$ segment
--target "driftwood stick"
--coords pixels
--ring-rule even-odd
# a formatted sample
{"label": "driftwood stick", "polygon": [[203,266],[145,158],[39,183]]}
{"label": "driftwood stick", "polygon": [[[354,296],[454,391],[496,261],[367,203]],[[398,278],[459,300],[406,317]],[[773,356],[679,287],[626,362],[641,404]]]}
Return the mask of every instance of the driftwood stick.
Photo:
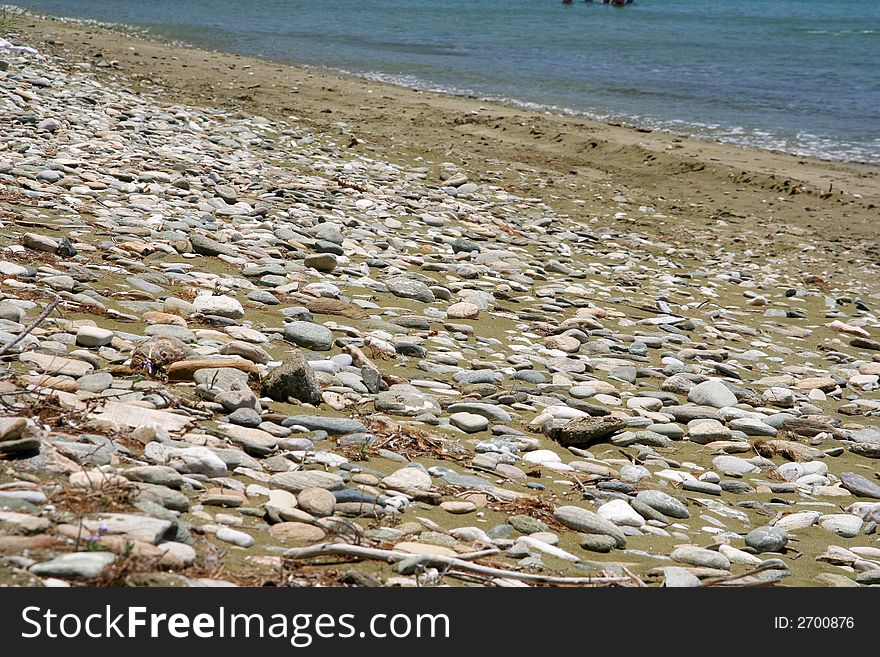
{"label": "driftwood stick", "polygon": [[639,587],[647,587],[647,584],[639,577],[633,573],[626,567],[622,567],[623,572],[630,577],[631,581],[635,583]]}
{"label": "driftwood stick", "polygon": [[26,327],[12,340],[8,342],[0,348],[0,356],[4,355],[17,344],[42,323],[48,316],[58,305],[61,301],[61,297],[56,297],[31,324]]}
{"label": "driftwood stick", "polygon": [[[721,585],[751,576],[772,569],[778,569],[779,567],[773,564],[764,564],[746,572],[739,574],[734,574],[705,580],[701,585],[705,587]],[[738,586],[746,586],[742,584]]]}
{"label": "driftwood stick", "polygon": [[[426,556],[422,558],[425,564],[443,567],[452,567],[460,570],[488,576],[538,583],[568,585],[613,584],[632,583],[631,577],[563,577],[524,573],[471,563],[467,560],[498,553],[497,549],[484,551],[462,555],[458,558],[439,556]],[[419,556],[407,553],[338,543],[322,543],[313,546],[289,549],[283,554],[289,559],[304,559],[324,555],[344,555],[383,561],[392,563]]]}

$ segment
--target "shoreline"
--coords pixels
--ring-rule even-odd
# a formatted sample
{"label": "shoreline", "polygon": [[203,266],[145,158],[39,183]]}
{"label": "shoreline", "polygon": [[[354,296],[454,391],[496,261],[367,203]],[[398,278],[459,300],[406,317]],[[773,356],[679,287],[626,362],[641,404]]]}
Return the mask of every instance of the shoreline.
{"label": "shoreline", "polygon": [[399,161],[453,162],[487,182],[512,186],[521,192],[553,198],[563,212],[591,214],[615,222],[607,199],[623,195],[634,205],[650,207],[696,234],[693,242],[704,243],[707,228],[723,240],[736,240],[717,220],[768,228],[828,244],[827,248],[871,262],[876,254],[880,200],[880,169],[686,137],[529,110],[436,92],[425,92],[358,77],[235,54],[171,44],[159,37],[127,34],[77,19],[27,16],[18,30],[43,51],[94,64],[116,60],[116,68],[92,67],[97,76],[129,83],[133,90],[161,97],[163,101],[210,105],[278,117],[295,116],[308,125],[333,133],[342,130],[359,143],[353,147],[373,149]]}
{"label": "shoreline", "polygon": [[[780,156],[788,156],[832,164],[838,164],[875,170],[880,169],[880,160],[869,161],[836,157],[784,149],[743,141],[701,135],[699,130],[709,126],[699,122],[681,122],[681,128],[670,127],[676,120],[619,113],[612,108],[603,116],[591,111],[511,97],[500,97],[485,95],[470,89],[445,89],[427,81],[416,79],[414,85],[397,79],[395,74],[369,71],[356,72],[324,64],[311,64],[291,59],[277,58],[228,50],[209,41],[198,43],[173,38],[152,27],[52,14],[31,13],[28,14],[39,19],[61,21],[90,26],[136,39],[141,39],[169,46],[198,50],[224,55],[234,55],[274,64],[310,71],[319,75],[338,77],[367,84],[376,83],[419,93],[435,94],[506,107],[512,109],[631,130],[641,133],[660,133],[674,137],[737,148],[752,149]],[[741,129],[731,125],[728,130]]]}

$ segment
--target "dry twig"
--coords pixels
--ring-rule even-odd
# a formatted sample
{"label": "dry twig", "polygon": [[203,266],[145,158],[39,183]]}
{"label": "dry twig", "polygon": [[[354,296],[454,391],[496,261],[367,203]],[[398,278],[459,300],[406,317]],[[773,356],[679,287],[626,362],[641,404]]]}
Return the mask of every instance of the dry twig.
{"label": "dry twig", "polygon": [[[541,584],[549,584],[575,586],[594,585],[633,584],[633,577],[566,577],[524,573],[476,564],[468,560],[496,554],[498,550],[487,550],[458,557],[428,556],[419,558],[423,565],[447,568],[455,568],[462,571],[493,577],[497,577]],[[326,555],[344,555],[393,563],[419,556],[408,553],[343,544],[322,543],[302,548],[293,548],[285,552],[285,557],[294,560]]]}
{"label": "dry twig", "polygon": [[48,316],[58,305],[61,301],[61,297],[55,297],[54,299],[33,322],[26,327],[12,340],[8,342],[0,348],[0,356],[4,355],[16,345],[43,322]]}

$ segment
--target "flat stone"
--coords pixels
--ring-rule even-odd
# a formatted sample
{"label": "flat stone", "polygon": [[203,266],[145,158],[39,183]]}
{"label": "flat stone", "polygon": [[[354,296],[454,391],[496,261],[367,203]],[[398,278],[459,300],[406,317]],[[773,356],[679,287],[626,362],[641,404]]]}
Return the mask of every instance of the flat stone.
{"label": "flat stone", "polygon": [[224,391],[248,388],[248,374],[259,374],[259,368],[252,362],[244,359],[232,358],[201,358],[183,360],[172,363],[165,368],[170,381],[182,381],[193,380],[198,384],[202,384],[219,391]]}
{"label": "flat stone", "polygon": [[250,548],[254,543],[254,538],[248,533],[233,529],[229,527],[223,527],[218,529],[215,535],[218,540],[244,548]]}
{"label": "flat stone", "polygon": [[236,319],[244,317],[244,310],[240,302],[235,298],[224,295],[216,295],[204,294],[196,297],[193,301],[193,305],[198,311],[207,315],[214,315]]}
{"label": "flat stone", "polygon": [[337,267],[337,259],[332,253],[321,253],[319,254],[312,254],[305,257],[304,261],[304,265],[322,272],[327,273],[331,272]]}
{"label": "flat stone", "polygon": [[606,535],[614,539],[618,548],[624,548],[626,544],[626,537],[617,526],[591,511],[578,506],[563,506],[557,508],[554,513],[555,519],[562,524],[577,531],[587,534],[599,534]]}
{"label": "flat stone", "polygon": [[181,487],[184,482],[182,475],[173,468],[166,466],[137,466],[120,471],[120,474],[131,481],[148,483],[176,489]]}
{"label": "flat stone", "polygon": [[667,588],[695,588],[701,585],[700,579],[695,575],[684,568],[671,566],[663,569],[665,578],[663,586]]}
{"label": "flat stone", "polygon": [[278,438],[260,429],[230,424],[220,424],[217,429],[232,442],[241,447],[246,453],[256,457],[265,457],[272,453],[275,449],[278,442]]}
{"label": "flat stone", "polygon": [[285,325],[284,332],[284,339],[299,346],[317,351],[325,351],[331,349],[333,342],[333,335],[330,329],[318,324],[304,321],[294,321]]}
{"label": "flat stone", "polygon": [[597,515],[617,525],[636,527],[642,527],[645,523],[645,519],[639,514],[624,500],[617,499],[607,502],[598,508]]}
{"label": "flat stone", "polygon": [[726,455],[722,455],[714,458],[712,462],[714,467],[726,475],[731,476],[741,476],[745,474],[759,471],[759,468],[750,462],[738,457]]}
{"label": "flat stone", "polygon": [[23,363],[34,366],[37,369],[48,374],[68,376],[76,378],[89,374],[94,370],[94,366],[85,361],[72,359],[55,355],[36,352],[26,352],[19,355],[19,360]]}
{"label": "flat stone", "polygon": [[31,249],[50,253],[54,253],[57,249],[59,245],[58,241],[48,236],[41,235],[34,233],[24,233],[22,240],[23,245]]}
{"label": "flat stone", "polygon": [[550,531],[548,525],[542,521],[525,515],[515,515],[508,518],[508,523],[518,531],[524,534],[530,534]]}
{"label": "flat stone", "polygon": [[694,546],[678,546],[670,555],[673,560],[682,563],[686,563],[694,566],[724,570],[729,570],[731,565],[729,559],[718,552]]}
{"label": "flat stone", "polygon": [[857,515],[847,514],[829,514],[821,516],[818,520],[818,523],[821,527],[842,537],[847,538],[853,538],[859,535],[864,524],[863,519]]}
{"label": "flat stone", "polygon": [[451,404],[447,407],[447,411],[451,413],[464,412],[480,415],[495,422],[504,423],[509,423],[513,419],[510,414],[504,409],[494,404],[467,401],[469,402],[458,402]]}
{"label": "flat stone", "polygon": [[99,372],[94,374],[90,374],[80,377],[76,382],[76,389],[89,392],[99,393],[111,387],[113,383],[113,376],[106,372]]}
{"label": "flat stone", "polygon": [[668,494],[661,491],[653,490],[646,490],[638,492],[636,499],[642,503],[670,518],[687,519],[690,515],[686,506],[680,501]]}
{"label": "flat stone", "polygon": [[717,441],[729,440],[731,437],[731,430],[720,422],[713,419],[705,419],[703,420],[693,420],[688,426],[688,439],[692,442],[699,444],[706,444]]}
{"label": "flat stone", "polygon": [[426,491],[431,489],[432,485],[432,480],[430,475],[419,468],[411,467],[404,467],[383,478],[382,482],[386,488],[403,492],[414,491]]}
{"label": "flat stone", "polygon": [[206,447],[198,446],[183,448],[170,448],[153,443],[149,443],[145,449],[145,456],[162,464],[166,464],[182,474],[202,474],[209,477],[221,477],[227,475],[227,468],[224,462],[216,454]]}
{"label": "flat stone", "polygon": [[451,414],[449,419],[451,424],[468,433],[475,433],[487,430],[489,425],[489,420],[483,416],[472,413],[461,412]]}
{"label": "flat stone", "polygon": [[156,544],[167,535],[172,526],[172,521],[142,515],[119,513],[104,513],[95,518],[87,518],[82,521],[82,526],[93,533],[122,534],[130,538],[152,544]]}
{"label": "flat stone", "polygon": [[774,526],[779,528],[787,532],[791,532],[808,528],[815,524],[821,514],[815,511],[802,511],[785,515],[775,522]]}
{"label": "flat stone", "polygon": [[230,413],[227,419],[229,423],[249,428],[258,428],[262,423],[262,417],[252,408],[244,407],[236,409]]}
{"label": "flat stone", "polygon": [[876,499],[880,499],[880,486],[872,481],[860,475],[850,472],[844,472],[839,475],[842,487],[858,496]]}
{"label": "flat stone", "polygon": [[617,542],[613,537],[599,534],[580,534],[579,539],[580,547],[590,552],[607,553],[617,547]]}
{"label": "flat stone", "polygon": [[447,318],[452,319],[476,319],[480,313],[480,309],[477,305],[466,302],[459,302],[451,305],[447,308]]}
{"label": "flat stone", "polygon": [[436,399],[430,395],[400,390],[389,390],[379,393],[374,399],[374,406],[377,411],[408,417],[413,417],[427,413],[439,414],[441,410],[440,406]]}
{"label": "flat stone", "polygon": [[334,435],[363,433],[367,431],[365,425],[358,420],[346,418],[324,417],[316,415],[312,416],[299,415],[297,416],[291,416],[284,420],[282,424],[286,427],[297,426],[302,426],[308,430],[317,431],[325,431],[329,434]]}
{"label": "flat stone", "polygon": [[321,488],[333,491],[344,488],[344,480],[337,474],[315,470],[307,471],[285,472],[272,475],[269,480],[269,484],[275,487],[295,493],[311,488]]}
{"label": "flat stone", "polygon": [[573,419],[560,426],[551,426],[547,432],[549,437],[565,447],[574,446],[589,445],[600,441],[622,430],[627,427],[627,420],[611,416],[601,417],[582,417]]}
{"label": "flat stone", "polygon": [[435,300],[435,296],[429,287],[422,282],[407,278],[401,277],[388,279],[385,283],[391,293],[395,296],[403,298],[412,299],[426,303],[433,303]]}
{"label": "flat stone", "polygon": [[100,347],[110,344],[114,335],[113,331],[93,326],[83,326],[78,329],[76,336],[76,344],[88,347]]}
{"label": "flat stone", "polygon": [[474,503],[466,501],[445,501],[440,504],[440,508],[451,514],[458,515],[471,513],[477,510],[477,507]]}
{"label": "flat stone", "polygon": [[285,543],[309,544],[318,542],[324,539],[326,532],[319,527],[313,525],[300,522],[283,522],[278,524],[272,525],[269,529],[269,534],[275,539]]}
{"label": "flat stone", "polygon": [[192,233],[188,238],[194,252],[207,256],[217,256],[221,255],[232,256],[237,256],[237,251],[234,247],[224,244],[198,233]]}
{"label": "flat stone", "polygon": [[92,552],[75,552],[60,555],[48,561],[42,562],[31,566],[30,571],[39,576],[56,577],[74,579],[91,579],[99,576],[105,568],[115,561],[116,555],[109,552],[96,551]]}
{"label": "flat stone", "polygon": [[749,417],[733,419],[729,424],[730,429],[736,431],[740,431],[749,436],[763,436],[772,437],[779,433],[777,429],[756,418]]}

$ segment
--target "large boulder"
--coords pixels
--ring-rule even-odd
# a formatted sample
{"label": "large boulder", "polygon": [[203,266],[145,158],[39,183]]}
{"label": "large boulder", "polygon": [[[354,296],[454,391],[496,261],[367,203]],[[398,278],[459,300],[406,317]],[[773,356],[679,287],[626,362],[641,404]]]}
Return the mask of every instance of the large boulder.
{"label": "large boulder", "polygon": [[279,366],[270,372],[262,382],[263,395],[280,402],[287,402],[290,398],[318,406],[322,400],[321,396],[322,392],[314,373],[306,360],[300,352],[296,351]]}

